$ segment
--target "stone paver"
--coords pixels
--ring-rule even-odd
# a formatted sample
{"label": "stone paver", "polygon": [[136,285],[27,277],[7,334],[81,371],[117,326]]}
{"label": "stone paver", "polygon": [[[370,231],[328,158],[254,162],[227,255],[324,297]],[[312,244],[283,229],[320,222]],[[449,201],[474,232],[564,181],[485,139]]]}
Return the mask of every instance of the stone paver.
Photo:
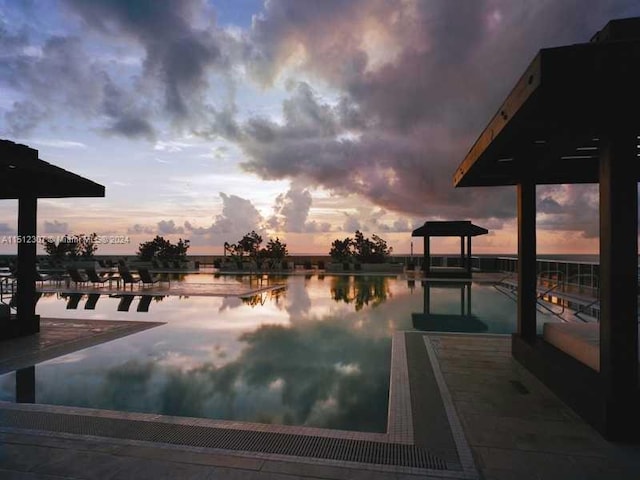
{"label": "stone paver", "polygon": [[521,480],[538,479],[640,479],[640,446],[618,445],[607,441],[594,429],[585,423],[540,382],[510,356],[510,337],[503,336],[449,335],[428,335],[435,348],[439,364],[478,467],[486,480],[516,479]]}
{"label": "stone paver", "polygon": [[[508,336],[428,334],[428,338],[441,380],[446,386],[446,394],[456,413],[476,464],[485,480],[623,479],[640,479],[640,447],[612,444],[587,425],[545,387],[511,358]],[[195,479],[290,480],[296,478],[349,480],[411,480],[434,478],[462,478],[464,473],[447,471],[429,476],[413,474],[408,470],[376,467],[260,454],[247,454],[201,448],[170,446],[160,444],[64,434],[35,432],[5,428],[0,431],[0,478],[25,480],[86,479]]]}

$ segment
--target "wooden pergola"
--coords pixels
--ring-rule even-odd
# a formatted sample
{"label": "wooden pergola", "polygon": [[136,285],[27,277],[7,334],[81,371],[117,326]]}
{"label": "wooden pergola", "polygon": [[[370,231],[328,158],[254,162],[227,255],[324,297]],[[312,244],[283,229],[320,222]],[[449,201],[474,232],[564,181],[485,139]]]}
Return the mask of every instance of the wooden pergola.
{"label": "wooden pergola", "polygon": [[[512,355],[541,379],[584,418],[611,439],[639,439],[640,409],[638,386],[638,178],[640,120],[640,18],[611,21],[587,43],[540,50],[453,175],[455,187],[516,185],[517,189],[518,237],[518,315],[517,330],[512,339]],[[545,341],[536,331],[536,184],[599,183],[600,261],[600,308],[599,337],[599,372]]]}
{"label": "wooden pergola", "polygon": [[16,313],[0,324],[0,339],[32,334],[39,332],[39,317],[35,314],[36,292],[35,286],[36,270],[37,198],[104,197],[105,187],[39,159],[37,150],[6,140],[0,140],[0,169],[2,181],[0,188],[0,199],[18,199],[18,223],[17,236],[21,241],[17,245],[17,268]]}
{"label": "wooden pergola", "polygon": [[[472,274],[471,249],[471,238],[480,235],[487,234],[488,230],[473,224],[469,221],[428,221],[422,226],[416,229],[412,233],[412,237],[424,237],[424,250],[423,269],[427,277],[455,278],[471,278]],[[432,267],[431,262],[430,241],[431,237],[460,237],[460,266],[454,267]]]}

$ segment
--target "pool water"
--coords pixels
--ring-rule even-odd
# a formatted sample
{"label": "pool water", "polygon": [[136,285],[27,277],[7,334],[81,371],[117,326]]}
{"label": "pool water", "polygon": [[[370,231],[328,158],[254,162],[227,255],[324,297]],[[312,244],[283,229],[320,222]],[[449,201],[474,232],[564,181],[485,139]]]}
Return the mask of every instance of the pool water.
{"label": "pool water", "polygon": [[[92,300],[86,295],[70,304],[68,295],[44,294],[38,301],[37,312],[43,317],[125,320],[165,322],[148,330],[38,364],[35,369],[35,390],[38,403],[171,415],[376,432],[386,431],[392,334],[398,330],[423,329],[425,317],[454,322],[461,317],[454,330],[471,317],[475,330],[487,333],[512,333],[515,323],[516,303],[489,285],[473,283],[470,288],[462,286],[426,286],[397,277],[375,276],[291,276],[279,278],[287,287],[245,298],[200,296],[154,296],[149,302],[135,296],[126,310],[121,307],[122,298],[103,295]],[[12,372],[0,377],[0,400],[14,401],[16,374]],[[180,282],[247,282],[241,278],[213,279],[213,275],[187,275]]]}

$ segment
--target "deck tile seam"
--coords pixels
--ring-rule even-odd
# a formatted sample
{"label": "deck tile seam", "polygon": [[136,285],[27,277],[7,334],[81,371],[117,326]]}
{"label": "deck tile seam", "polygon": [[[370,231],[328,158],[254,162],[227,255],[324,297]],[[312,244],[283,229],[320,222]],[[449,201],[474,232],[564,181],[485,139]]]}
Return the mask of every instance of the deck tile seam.
{"label": "deck tile seam", "polygon": [[463,468],[464,472],[468,474],[470,478],[480,478],[473,457],[468,441],[466,438],[462,425],[454,406],[453,399],[449,391],[440,368],[440,364],[429,335],[423,335],[424,341],[436,381],[438,385],[447,416],[449,419],[450,426],[456,445],[460,462]]}

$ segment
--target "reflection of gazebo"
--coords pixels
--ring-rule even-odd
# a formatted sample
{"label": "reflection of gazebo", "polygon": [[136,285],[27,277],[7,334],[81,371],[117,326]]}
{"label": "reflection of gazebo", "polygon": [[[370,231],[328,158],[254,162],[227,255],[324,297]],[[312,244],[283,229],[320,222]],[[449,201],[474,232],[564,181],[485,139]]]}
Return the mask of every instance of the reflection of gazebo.
{"label": "reflection of gazebo", "polygon": [[[610,438],[640,438],[640,415],[638,383],[638,225],[637,184],[639,177],[638,148],[640,96],[640,18],[611,22],[588,43],[541,50],[531,63],[456,171],[454,177],[455,187],[516,185],[518,210],[518,327],[512,341],[513,355],[541,379],[587,420]],[[600,322],[586,343],[577,330],[566,337],[573,347],[551,342],[547,335],[536,336],[536,184],[599,183],[600,201]],[[577,348],[587,349],[589,341],[599,343],[599,370],[591,368],[568,353]]]}
{"label": "reflection of gazebo", "polygon": [[[472,313],[471,302],[471,282],[465,281],[461,282],[427,281],[422,282],[424,294],[424,306],[423,313],[412,313],[412,319],[413,327],[418,330],[429,331],[478,333],[487,331],[488,326]],[[431,312],[431,287],[439,288],[456,289],[460,289],[460,308],[459,313],[450,312],[434,313]]]}
{"label": "reflection of gazebo", "polygon": [[[422,226],[412,232],[412,237],[424,237],[424,257],[423,266],[426,276],[433,277],[466,278],[471,278],[472,271],[471,252],[471,238],[474,236],[487,234],[488,230],[473,224],[469,221],[428,221]],[[430,237],[460,237],[461,246],[460,255],[460,262],[459,266],[431,267],[430,241]]]}
{"label": "reflection of gazebo", "polygon": [[11,315],[9,319],[0,319],[0,339],[9,337],[33,334],[39,331],[39,317],[35,315],[36,292],[35,288],[36,268],[37,198],[103,197],[105,191],[103,186],[43,161],[39,159],[37,150],[5,140],[0,140],[0,171],[2,171],[2,185],[0,185],[0,199],[18,199],[18,228],[16,240],[18,251],[16,305],[16,315]]}

